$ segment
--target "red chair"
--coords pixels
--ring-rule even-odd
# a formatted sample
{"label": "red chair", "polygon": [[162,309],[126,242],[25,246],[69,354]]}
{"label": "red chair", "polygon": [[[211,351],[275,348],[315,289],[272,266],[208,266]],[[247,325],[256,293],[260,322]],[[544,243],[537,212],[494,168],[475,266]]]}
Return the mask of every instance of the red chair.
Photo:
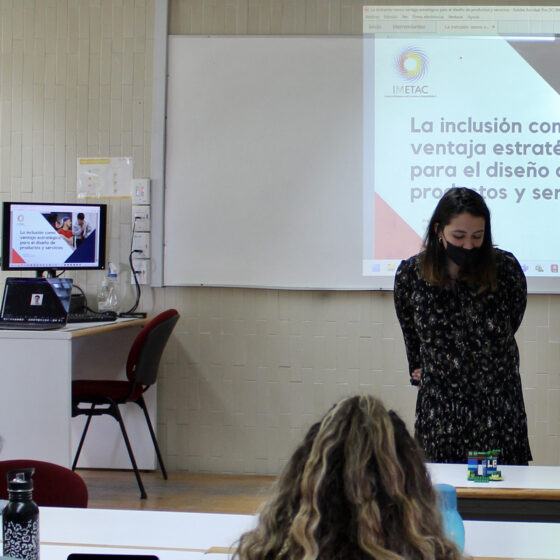
{"label": "red chair", "polygon": [[53,463],[36,460],[17,459],[0,461],[0,499],[8,499],[7,482],[7,472],[25,468],[34,468],[33,481],[34,485],[33,496],[34,501],[40,506],[67,507],[79,507],[86,508],[88,504],[88,491],[85,482],[78,474],[67,468]]}
{"label": "red chair", "polygon": [[72,416],[85,415],[87,419],[72,466],[73,471],[76,467],[91,420],[93,416],[110,415],[119,423],[123,437],[143,500],[147,497],[118,405],[131,402],[137,404],[143,411],[164,479],[167,479],[167,475],[154,430],[148,413],[143,394],[156,381],[161,357],[170,336],[179,318],[179,313],[174,308],[159,314],[146,324],[133,342],[126,364],[126,373],[128,380],[77,380],[72,382]]}

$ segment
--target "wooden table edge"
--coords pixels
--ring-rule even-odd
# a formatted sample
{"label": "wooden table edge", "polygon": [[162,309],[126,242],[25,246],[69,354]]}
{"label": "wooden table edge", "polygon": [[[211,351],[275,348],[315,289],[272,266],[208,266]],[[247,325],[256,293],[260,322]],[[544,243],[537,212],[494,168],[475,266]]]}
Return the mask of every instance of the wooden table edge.
{"label": "wooden table edge", "polygon": [[77,338],[110,332],[127,328],[139,326],[140,327],[145,325],[150,319],[148,316],[147,318],[124,320],[126,321],[117,321],[101,324],[92,323],[91,326],[86,327],[73,330],[70,331],[73,338]]}
{"label": "wooden table edge", "polygon": [[478,486],[476,487],[457,487],[457,498],[484,499],[521,500],[560,501],[560,490],[556,489],[530,489],[508,488],[491,487],[487,488]]}

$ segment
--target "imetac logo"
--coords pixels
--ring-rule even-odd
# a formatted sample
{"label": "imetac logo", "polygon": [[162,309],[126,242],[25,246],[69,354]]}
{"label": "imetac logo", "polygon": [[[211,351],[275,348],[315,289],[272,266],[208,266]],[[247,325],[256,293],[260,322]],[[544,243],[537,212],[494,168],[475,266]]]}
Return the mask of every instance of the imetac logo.
{"label": "imetac logo", "polygon": [[415,82],[425,77],[428,69],[428,59],[425,53],[421,49],[411,46],[403,50],[398,56],[396,60],[396,65],[397,71],[402,78],[410,82]]}

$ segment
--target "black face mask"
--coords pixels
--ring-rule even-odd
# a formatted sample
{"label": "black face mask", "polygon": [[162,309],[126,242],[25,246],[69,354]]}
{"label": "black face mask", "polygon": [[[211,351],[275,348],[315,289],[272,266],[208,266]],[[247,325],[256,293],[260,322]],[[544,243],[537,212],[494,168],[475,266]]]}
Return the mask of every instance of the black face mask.
{"label": "black face mask", "polygon": [[464,267],[472,264],[476,257],[480,248],[474,247],[470,249],[466,249],[462,247],[457,246],[447,241],[446,253],[450,260],[452,261],[460,267]]}

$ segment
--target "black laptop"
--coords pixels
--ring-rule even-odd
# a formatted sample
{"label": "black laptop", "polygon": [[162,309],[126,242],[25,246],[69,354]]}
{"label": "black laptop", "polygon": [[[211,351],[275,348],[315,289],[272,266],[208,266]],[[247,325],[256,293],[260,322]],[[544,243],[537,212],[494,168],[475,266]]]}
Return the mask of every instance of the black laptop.
{"label": "black laptop", "polygon": [[62,328],[66,325],[72,289],[72,280],[67,278],[7,278],[5,283],[0,318],[0,329],[41,330],[49,330]]}

